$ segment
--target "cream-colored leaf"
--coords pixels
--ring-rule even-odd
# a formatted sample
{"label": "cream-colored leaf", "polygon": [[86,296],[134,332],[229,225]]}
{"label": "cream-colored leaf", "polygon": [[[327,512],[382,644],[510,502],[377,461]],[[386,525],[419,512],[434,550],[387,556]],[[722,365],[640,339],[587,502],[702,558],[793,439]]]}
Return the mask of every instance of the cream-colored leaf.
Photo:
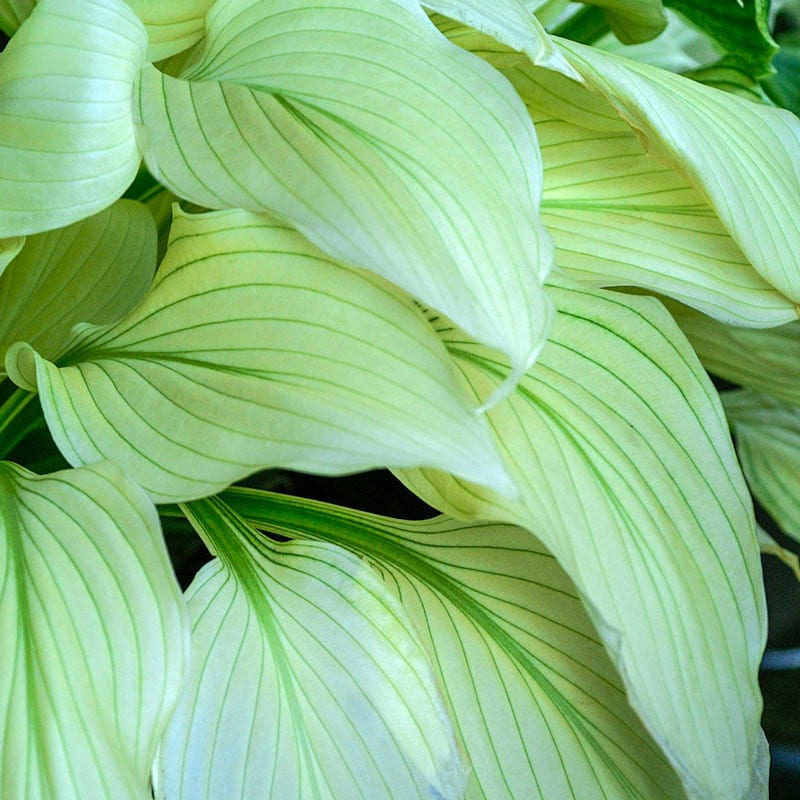
{"label": "cream-colored leaf", "polygon": [[6,361],[10,377],[22,387],[37,388],[51,433],[68,462],[76,465],[112,458],[159,502],[203,497],[256,470],[276,465],[323,474],[340,474],[382,465],[433,465],[510,492],[510,485],[482,416],[476,415],[448,354],[413,301],[378,276],[332,261],[294,230],[267,217],[242,211],[226,211],[176,218],[170,246],[151,289],[140,305],[114,325],[79,328],[59,368],[22,342],[10,348]]}
{"label": "cream-colored leaf", "polygon": [[444,518],[415,522],[399,521],[292,497],[236,488],[224,493],[224,500],[257,526],[291,537],[311,537],[355,551],[375,565],[405,606],[427,646],[472,769],[467,800],[551,800],[613,798],[676,800],[685,797],[676,776],[630,707],[618,673],[614,669],[571,581],[543,545],[524,528],[492,523],[466,524]]}
{"label": "cream-colored leaf", "polygon": [[104,211],[66,227],[28,237],[22,250],[0,277],[0,357],[4,358],[7,347],[20,340],[28,342],[47,358],[57,359],[68,341],[71,327],[78,322],[107,323],[118,320],[140,300],[153,278],[156,254],[156,231],[152,216],[142,204],[127,200],[121,200]]}
{"label": "cream-colored leaf", "polygon": [[224,800],[259,797],[276,800],[434,800],[461,800],[467,775],[429,662],[403,609],[365,562],[335,545],[316,542],[274,543],[247,525],[217,499],[188,504],[187,515],[218,557],[200,571],[186,594],[192,621],[193,662],[185,693],[163,741],[157,767],[159,797],[174,800]]}
{"label": "cream-colored leaf", "polygon": [[102,210],[120,197],[136,173],[141,158],[135,139],[131,98],[133,83],[145,57],[146,38],[142,25],[122,0],[98,0],[75,2],[71,0],[41,0],[0,55],[0,237],[17,236],[62,227]]}
{"label": "cream-colored leaf", "polygon": [[183,51],[200,41],[204,34],[204,21],[206,13],[213,4],[213,0],[142,0],[124,0],[139,17],[145,26],[149,41],[147,55],[149,61],[160,61]]}
{"label": "cream-colored leaf", "polygon": [[354,0],[346,7],[326,2],[312,5],[296,0],[265,3],[254,0],[226,0],[215,4],[208,16],[206,41],[178,79],[146,66],[142,73],[136,103],[142,149],[151,173],[180,196],[209,208],[234,207],[277,213],[333,257],[383,275],[426,304],[441,309],[480,340],[507,353],[517,374],[532,362],[544,342],[551,320],[551,307],[541,286],[552,265],[552,244],[538,218],[542,171],[534,127],[510,85],[484,62],[447,42],[436,30],[415,0]]}
{"label": "cream-colored leaf", "polygon": [[0,794],[4,800],[111,798],[118,800],[148,800],[151,765],[161,736],[180,694],[187,663],[188,623],[180,591],[173,574],[154,507],[141,489],[110,463],[38,476],[10,463],[0,464],[0,682],[0,706],[3,710],[0,732]]}
{"label": "cream-colored leaf", "polygon": [[[431,471],[402,472],[403,479],[427,502],[458,518],[510,520],[531,529],[553,553],[576,584],[623,679],[632,704],[679,774],[690,798],[745,799],[752,777],[760,770],[760,696],[756,677],[765,635],[765,608],[751,502],[734,454],[716,392],[677,327],[657,301],[589,290],[552,286],[559,313],[552,335],[538,362],[507,401],[487,414],[523,500],[515,505],[476,487]],[[503,369],[486,351],[452,328],[440,330],[475,392],[481,395],[497,382]]]}

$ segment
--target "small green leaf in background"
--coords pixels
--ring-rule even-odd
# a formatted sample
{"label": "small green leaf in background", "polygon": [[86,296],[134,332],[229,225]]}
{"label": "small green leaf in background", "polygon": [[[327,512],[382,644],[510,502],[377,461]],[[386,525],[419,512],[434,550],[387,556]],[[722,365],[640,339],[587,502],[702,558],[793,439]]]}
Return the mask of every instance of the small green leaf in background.
{"label": "small green leaf in background", "polygon": [[8,351],[6,365],[13,380],[28,390],[38,389],[50,432],[67,460],[75,466],[108,458],[117,462],[159,502],[200,498],[262,468],[278,466],[323,474],[340,474],[385,465],[434,465],[507,492],[512,490],[482,416],[477,415],[448,355],[415,303],[381,278],[330,260],[296,231],[267,217],[240,210],[181,216],[173,224],[171,244],[152,287],[140,305],[113,326],[82,326],[60,368],[20,342]]}
{"label": "small green leaf in background", "polygon": [[141,299],[153,279],[156,260],[156,227],[145,205],[128,200],[120,200],[107,209],[66,227],[27,237],[24,247],[0,277],[0,357],[4,358],[7,348],[16,341],[26,341],[46,357],[56,360],[68,342],[72,325],[81,322],[103,324],[117,321]]}
{"label": "small green leaf in background", "polygon": [[736,438],[737,450],[744,473],[754,495],[786,534],[800,541],[800,406],[792,405],[756,391],[743,389],[722,393],[723,405]]}
{"label": "small green leaf in background", "polygon": [[[688,796],[697,800],[743,798],[764,767],[765,745],[759,726],[761,699],[756,678],[766,634],[766,616],[751,501],[737,463],[717,394],[690,348],[664,309],[656,300],[564,286],[549,286],[558,310],[553,332],[539,359],[507,401],[486,413],[522,500],[515,503],[432,470],[400,471],[400,478],[429,504],[459,519],[501,519],[527,527],[550,549],[575,584],[624,682],[631,703],[680,776]],[[476,394],[485,394],[503,373],[490,354],[462,333],[439,322],[440,333]]]}
{"label": "small green leaf in background", "polygon": [[256,526],[285,535],[315,538],[353,550],[375,564],[409,613],[429,652],[472,770],[466,800],[517,800],[528,798],[591,800],[595,798],[635,797],[641,800],[678,800],[684,795],[674,772],[632,711],[621,683],[570,579],[536,538],[523,528],[492,523],[462,523],[442,517],[418,522],[404,522],[300,499],[236,488],[224,492],[223,499]]}
{"label": "small green leaf in background", "polygon": [[273,213],[288,221],[331,257],[381,274],[426,304],[445,312],[481,341],[508,354],[513,366],[509,383],[532,362],[546,339],[553,312],[541,285],[552,265],[552,244],[540,221],[541,167],[534,128],[513,89],[487,64],[448,43],[433,27],[416,0],[353,0],[346,6],[308,4],[302,0],[228,0],[216,3],[207,16],[207,39],[177,79],[148,66],[142,71],[135,102],[142,150],[150,172],[179,196],[208,208],[236,207]]}
{"label": "small green leaf in background", "polygon": [[10,36],[17,30],[24,19],[29,16],[35,4],[35,0],[0,0],[0,29]]}
{"label": "small green leaf in background", "polygon": [[118,800],[148,800],[151,767],[159,740],[179,697],[187,664],[188,626],[184,604],[163,543],[156,510],[143,492],[110,462],[39,477],[5,461],[0,466],[0,702],[3,712],[0,733],[0,794],[4,800],[111,798]]}
{"label": "small green leaf in background", "polygon": [[132,86],[145,57],[146,37],[142,25],[122,0],[95,0],[91,3],[68,0],[41,0],[0,55],[0,237],[24,235],[64,226],[104,209],[121,196],[137,172],[141,156],[135,138],[131,97]]}
{"label": "small green leaf in background", "polygon": [[605,11],[610,27],[617,38],[624,44],[630,44],[648,41],[659,35],[666,28],[667,21],[661,0],[585,0],[587,4],[601,8]]}
{"label": "small green leaf in background", "polygon": [[367,563],[336,545],[318,542],[274,543],[253,529],[217,499],[189,503],[184,511],[218,558],[203,567],[186,593],[192,624],[192,667],[183,697],[162,744],[157,765],[157,798],[196,800],[261,797],[285,800],[399,800],[461,800],[467,775],[430,664],[405,613]]}
{"label": "small green leaf in background", "polygon": [[688,20],[713,39],[729,54],[738,58],[741,63],[748,63],[751,77],[760,78],[770,75],[770,61],[778,49],[770,33],[768,19],[770,0],[664,0],[665,5],[679,12]]}

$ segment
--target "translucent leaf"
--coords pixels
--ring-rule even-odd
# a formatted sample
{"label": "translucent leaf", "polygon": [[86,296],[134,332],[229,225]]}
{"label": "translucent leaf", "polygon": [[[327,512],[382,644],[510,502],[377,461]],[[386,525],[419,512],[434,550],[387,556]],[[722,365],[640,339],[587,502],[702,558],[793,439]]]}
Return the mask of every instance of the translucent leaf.
{"label": "translucent leaf", "polygon": [[[403,479],[426,501],[457,518],[510,520],[529,528],[550,549],[574,581],[624,681],[631,703],[678,772],[690,798],[745,798],[752,777],[761,773],[760,697],[756,677],[765,635],[764,599],[750,499],[734,455],[716,392],[681,334],[657,301],[553,286],[553,294],[559,312],[551,339],[536,364],[507,401],[487,414],[522,498],[518,504],[500,499],[479,488],[431,471],[404,472]],[[441,331],[471,385],[479,395],[496,383],[502,370],[487,351],[446,325]]]}
{"label": "translucent leaf", "polygon": [[24,339],[46,357],[54,359],[61,354],[73,325],[79,322],[107,323],[118,320],[138,302],[150,284],[155,270],[156,232],[152,217],[144,205],[127,200],[120,200],[108,209],[67,227],[28,237],[24,247],[0,278],[0,356],[4,357],[8,346]]}
{"label": "translucent leaf", "polygon": [[450,28],[446,34],[460,46],[481,54],[510,80],[526,104],[538,131],[544,169],[543,219],[555,242],[557,264],[572,277],[590,286],[634,286],[674,297],[722,321],[744,325],[764,326],[780,324],[797,318],[796,304],[768,283],[753,267],[699,190],[695,189],[680,172],[647,153],[639,139],[610,103],[579,84],[518,58],[512,62],[483,36]]}
{"label": "translucent leaf", "polygon": [[166,3],[162,0],[125,0],[143,22],[149,41],[147,56],[149,61],[159,61],[181,52],[196,44],[204,36],[204,20],[207,12],[215,0],[170,0]]}
{"label": "translucent leaf", "polygon": [[283,535],[315,538],[350,549],[376,565],[405,605],[428,648],[472,770],[467,800],[517,800],[521,798],[552,800],[630,797],[675,800],[684,796],[676,776],[631,709],[619,679],[572,583],[549,552],[527,530],[509,525],[459,523],[445,518],[407,523],[300,499],[237,488],[224,492],[225,501],[254,524]]}
{"label": "translucent leaf", "polygon": [[756,330],[724,325],[676,304],[671,303],[668,307],[705,366],[710,372],[731,382],[770,394],[791,404],[800,405],[800,376],[797,365],[800,354],[800,321],[763,330]]}
{"label": "translucent leaf", "polygon": [[84,326],[74,338],[60,368],[42,358],[29,345],[18,343],[7,352],[7,369],[14,382],[38,390],[51,434],[72,465],[112,458],[158,501],[203,497],[256,470],[275,465],[324,474],[339,474],[381,465],[434,465],[508,491],[508,480],[490,438],[485,420],[474,412],[447,353],[415,304],[380,277],[331,261],[294,230],[261,216],[237,210],[176,218],[171,243],[152,288],[139,306],[114,326]]}
{"label": "translucent leaf", "polygon": [[606,97],[639,134],[649,152],[676,168],[710,202],[721,221],[753,266],[766,280],[795,303],[800,299],[800,242],[795,221],[800,215],[800,120],[785,110],[767,107],[650,66],[562,40],[562,49],[590,87]]}
{"label": "translucent leaf", "polygon": [[353,0],[348,6],[312,5],[296,0],[263,3],[256,0],[229,0],[216,3],[208,15],[206,43],[178,79],[148,67],[143,70],[136,102],[142,148],[150,171],[176,194],[209,208],[234,207],[272,212],[289,221],[320,248],[339,260],[375,271],[456,320],[480,340],[507,353],[517,373],[531,363],[546,338],[552,312],[540,285],[552,266],[552,245],[538,217],[542,173],[534,129],[513,89],[485,63],[448,43],[435,29],[415,0]]}
{"label": "translucent leaf", "polygon": [[146,38],[140,22],[121,0],[96,0],[76,3],[71,0],[41,0],[0,55],[0,237],[22,235],[64,226],[104,209],[121,195],[136,173],[140,159],[134,132],[131,99],[133,83],[145,56]]}
{"label": "translucent leaf", "polygon": [[737,451],[748,483],[754,495],[788,536],[800,541],[800,407],[786,403],[756,391],[745,389],[722,393],[723,405],[736,438]]}
{"label": "translucent leaf", "polygon": [[101,798],[148,800],[151,766],[161,734],[177,702],[186,667],[188,631],[184,605],[171,568],[154,507],[141,490],[110,463],[38,476],[5,462],[0,467],[1,516],[0,549],[0,706],[4,711],[0,743],[0,793],[5,800]]}
{"label": "translucent leaf", "polygon": [[188,515],[218,557],[200,571],[186,594],[192,621],[192,667],[185,693],[162,744],[158,765],[158,798],[196,800],[261,797],[288,800],[358,798],[457,800],[463,796],[465,774],[453,733],[429,663],[403,610],[366,562],[332,544],[305,542],[275,544],[249,527],[217,499],[189,504]]}
{"label": "translucent leaf", "polygon": [[424,0],[423,5],[429,9],[466,25],[489,36],[512,49],[526,54],[534,64],[544,66],[574,78],[580,77],[560,52],[539,21],[526,6],[524,0],[496,0],[490,4],[476,0]]}

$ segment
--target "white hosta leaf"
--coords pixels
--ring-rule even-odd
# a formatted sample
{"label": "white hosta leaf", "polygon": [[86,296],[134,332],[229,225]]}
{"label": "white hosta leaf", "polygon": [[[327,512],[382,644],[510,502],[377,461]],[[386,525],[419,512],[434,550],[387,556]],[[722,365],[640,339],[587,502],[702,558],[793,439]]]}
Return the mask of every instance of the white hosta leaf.
{"label": "white hosta leaf", "polygon": [[569,578],[548,551],[527,530],[509,525],[460,523],[444,518],[415,522],[397,521],[305,500],[235,488],[224,493],[224,500],[255,525],[286,535],[320,539],[355,551],[376,565],[402,601],[429,650],[471,768],[467,800],[634,798],[676,800],[684,796],[676,776],[630,707],[621,682]]}
{"label": "white hosta leaf", "polygon": [[465,774],[452,729],[427,658],[403,610],[371,568],[356,556],[334,545],[316,542],[273,543],[247,525],[215,498],[190,504],[186,512],[218,557],[199,572],[186,594],[192,621],[192,667],[183,698],[164,738],[157,766],[159,796],[168,800],[222,800],[260,797],[281,800],[367,799],[458,800],[463,796]]}
{"label": "white hosta leaf", "polygon": [[[404,473],[404,479],[424,500],[455,517],[509,520],[528,527],[550,548],[577,586],[624,681],[632,704],[681,777],[690,798],[745,799],[751,776],[758,773],[761,701],[756,677],[765,635],[765,609],[751,503],[735,458],[716,393],[688,345],[664,309],[654,300],[553,286],[559,312],[551,339],[534,367],[507,401],[487,414],[523,500],[515,504],[436,472]],[[451,329],[441,331],[476,394],[493,387],[503,370],[485,350]]]}
{"label": "white hosta leaf", "polygon": [[415,0],[354,0],[345,7],[333,2],[230,0],[216,3],[208,14],[206,44],[178,79],[147,66],[142,72],[136,103],[143,151],[150,171],[176,194],[209,208],[236,207],[279,214],[331,256],[381,274],[427,304],[442,310],[484,343],[507,352],[517,373],[530,364],[546,338],[552,313],[541,286],[552,264],[552,245],[538,217],[542,172],[534,128],[512,87],[483,61],[451,45],[437,32]]}
{"label": "white hosta leaf", "polygon": [[752,265],[770,283],[795,303],[800,300],[800,234],[795,223],[800,213],[800,121],[790,112],[761,105],[654,67],[563,40],[560,47],[588,85],[608,99],[637,132],[649,151],[682,173],[711,204],[724,225]]}
{"label": "white hosta leaf", "polygon": [[800,321],[762,330],[755,330],[724,325],[688,309],[670,305],[670,310],[706,368],[711,372],[731,382],[772,395],[789,403],[800,406],[800,373],[798,366],[800,355]]}
{"label": "white hosta leaf", "polygon": [[508,491],[508,481],[490,437],[485,419],[475,414],[444,347],[412,301],[378,276],[331,261],[294,230],[263,216],[239,210],[176,218],[169,248],[151,289],[140,305],[115,325],[80,329],[60,369],[20,342],[7,352],[7,368],[12,379],[28,388],[37,388],[51,433],[66,459],[74,465],[112,458],[158,501],[203,497],[256,470],[275,465],[324,474],[339,474],[382,465],[434,465]]}
{"label": "white hosta leaf", "polygon": [[41,0],[0,55],[0,237],[22,235],[64,226],[104,209],[117,199],[135,176],[141,157],[135,139],[131,100],[132,85],[145,57],[146,37],[140,22],[122,0]]}
{"label": "white hosta leaf", "polygon": [[147,56],[149,61],[159,61],[186,50],[200,40],[204,34],[204,21],[207,11],[213,4],[214,0],[152,0],[125,0],[143,22],[149,41]]}
{"label": "white hosta leaf", "polygon": [[156,247],[156,230],[152,216],[144,205],[128,200],[121,200],[104,211],[66,227],[28,237],[20,253],[0,277],[0,357],[4,357],[8,347],[19,340],[26,341],[48,358],[55,359],[68,341],[71,328],[77,322],[107,323],[119,319],[136,304],[151,283],[155,269]]}
{"label": "white hosta leaf", "polygon": [[780,526],[783,531],[795,539],[800,540],[800,407],[786,403],[756,391],[745,389],[722,393],[723,404],[730,424],[736,436],[737,451],[747,480],[754,495]]}
{"label": "white hosta leaf", "polygon": [[167,555],[155,509],[142,490],[110,463],[38,476],[9,463],[0,464],[0,577],[0,705],[3,709],[0,755],[0,793],[5,800],[104,798],[148,800],[151,765],[162,733],[179,697],[187,661],[188,627],[184,605]]}
{"label": "white hosta leaf", "polygon": [[635,286],[675,298],[725,322],[758,326],[777,325],[797,318],[796,305],[755,270],[702,195],[676,170],[646,152],[640,141],[610,103],[579,84],[520,59],[512,61],[484,36],[450,27],[445,34],[461,47],[481,54],[510,80],[527,106],[538,132],[544,169],[542,217],[555,242],[557,264],[574,278],[590,286]]}
{"label": "white hosta leaf", "polygon": [[491,4],[477,0],[422,0],[422,5],[430,10],[462,23],[489,36],[512,49],[526,54],[534,64],[546,67],[577,79],[579,75],[564,57],[533,13],[526,6],[524,0],[495,0]]}

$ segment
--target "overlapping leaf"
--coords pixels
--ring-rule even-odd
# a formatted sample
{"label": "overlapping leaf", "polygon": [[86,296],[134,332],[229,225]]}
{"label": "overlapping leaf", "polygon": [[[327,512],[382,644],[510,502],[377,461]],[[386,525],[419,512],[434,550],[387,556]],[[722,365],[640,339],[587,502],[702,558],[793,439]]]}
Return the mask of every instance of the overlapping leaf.
{"label": "overlapping leaf", "polygon": [[84,326],[60,369],[23,343],[13,346],[6,357],[10,377],[27,388],[38,388],[47,422],[58,446],[72,465],[113,458],[158,501],[205,496],[260,468],[277,465],[324,474],[343,473],[380,465],[434,465],[500,488],[509,486],[483,417],[475,415],[445,350],[414,303],[378,276],[331,261],[295,231],[266,217],[238,210],[179,217],[173,225],[171,244],[152,288],[141,304],[117,324],[104,327]]}
{"label": "overlapping leaf", "polygon": [[135,139],[131,100],[133,83],[145,56],[146,38],[142,25],[122,0],[40,0],[0,56],[0,237],[23,235],[65,226],[107,207],[122,194],[138,170],[140,155]]}
{"label": "overlapping leaf", "polygon": [[752,266],[698,189],[692,187],[679,171],[648,154],[634,132],[607,101],[574,82],[518,58],[513,62],[486,38],[463,29],[449,28],[446,34],[463,48],[478,52],[507,76],[524,100],[538,129],[545,179],[541,214],[556,243],[558,264],[573,277],[593,286],[630,285],[673,296],[725,322],[743,325],[777,325],[797,318],[795,303],[768,283]]}
{"label": "overlapping leaf", "polygon": [[79,322],[106,323],[118,320],[138,302],[151,282],[155,269],[156,247],[156,231],[152,216],[142,204],[122,199],[102,212],[63,228],[28,237],[24,247],[0,277],[0,354],[3,358],[9,345],[21,340],[28,342],[46,357],[54,359],[61,353],[73,325]]}
{"label": "overlapping leaf", "polygon": [[304,500],[235,488],[224,494],[225,501],[256,525],[289,536],[312,537],[358,552],[378,567],[410,613],[429,650],[472,771],[466,798],[499,800],[630,797],[676,800],[684,795],[674,774],[631,710],[620,681],[569,579],[553,558],[527,530],[507,525],[460,523],[443,518],[420,522],[402,522]]}
{"label": "overlapping leaf", "polygon": [[0,0],[0,29],[9,35],[16,31],[19,26],[25,18],[29,15],[33,8],[35,0]]}
{"label": "overlapping leaf", "polygon": [[583,0],[589,4],[599,6],[605,10],[612,29],[617,38],[625,44],[629,44],[647,41],[655,37],[665,29],[667,21],[661,0]]}
{"label": "overlapping leaf", "polygon": [[0,739],[0,793],[5,800],[101,798],[149,799],[149,777],[158,742],[178,698],[184,676],[188,630],[182,598],[171,569],[155,510],[141,489],[109,463],[39,477],[7,462],[0,466],[0,650],[0,705],[4,709]]}
{"label": "overlapping leaf", "polygon": [[137,101],[142,147],[150,171],[177,194],[209,208],[234,207],[278,213],[334,258],[381,273],[426,303],[439,308],[488,345],[506,351],[518,372],[531,362],[546,339],[551,310],[540,286],[552,263],[552,247],[538,217],[542,173],[534,129],[513,89],[485,63],[449,44],[430,23],[416,0],[355,0],[345,7],[332,2],[228,0],[216,3],[207,17],[207,36],[201,52],[178,79],[147,66],[142,72]]}
{"label": "overlapping leaf", "polygon": [[729,381],[771,395],[788,403],[800,406],[800,374],[798,367],[800,356],[800,321],[767,329],[756,330],[723,325],[688,309],[671,305],[670,309],[704,365],[710,372]]}
{"label": "overlapping leaf", "polygon": [[752,265],[767,281],[796,304],[800,298],[800,243],[795,222],[800,213],[800,120],[784,110],[767,107],[703,85],[667,71],[562,40],[560,47],[591,88],[605,96],[642,139],[649,152],[677,169],[710,202],[721,221]]}
{"label": "overlapping leaf", "polygon": [[731,426],[736,435],[736,445],[743,470],[754,495],[787,534],[800,541],[800,408],[756,391],[745,389],[722,394],[723,404]]}
{"label": "overlapping leaf", "polygon": [[203,37],[205,15],[215,0],[170,0],[166,3],[161,0],[125,0],[143,22],[149,39],[148,54],[148,61],[158,61],[183,51],[199,41]]}
{"label": "overlapping leaf", "polygon": [[334,545],[317,542],[273,543],[250,527],[216,499],[191,503],[186,512],[218,557],[200,571],[186,594],[192,621],[193,665],[182,701],[168,729],[160,752],[158,797],[192,800],[263,797],[278,800],[384,798],[460,800],[466,775],[430,664],[401,606],[364,561]]}
{"label": "overlapping leaf", "polygon": [[[552,336],[536,365],[507,402],[488,412],[489,419],[523,499],[518,505],[499,500],[486,491],[428,470],[402,474],[406,482],[429,503],[459,518],[507,519],[530,528],[553,552],[577,586],[624,680],[631,702],[680,775],[690,798],[747,798],[751,780],[760,780],[764,754],[758,724],[761,703],[756,678],[765,633],[764,602],[750,499],[740,473],[715,392],[685,340],[657,302],[607,293],[552,288],[559,312]],[[478,395],[496,383],[502,370],[487,352],[450,328],[441,332]]]}

